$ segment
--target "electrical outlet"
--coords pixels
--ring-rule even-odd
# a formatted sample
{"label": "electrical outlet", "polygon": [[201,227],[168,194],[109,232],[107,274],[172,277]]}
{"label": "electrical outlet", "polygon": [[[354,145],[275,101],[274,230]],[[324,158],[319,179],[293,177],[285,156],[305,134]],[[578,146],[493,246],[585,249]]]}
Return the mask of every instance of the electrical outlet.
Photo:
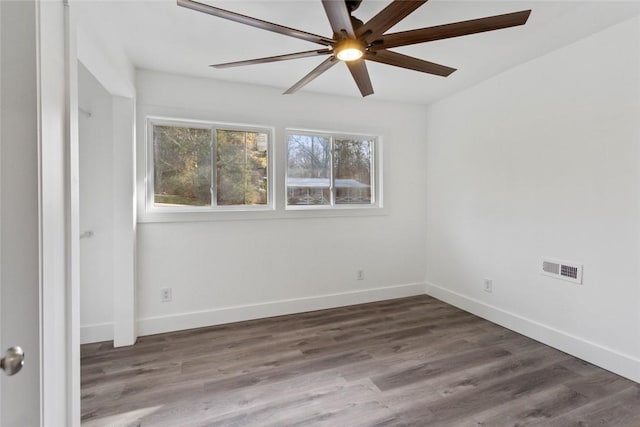
{"label": "electrical outlet", "polygon": [[162,289],[161,290],[161,302],[171,302],[172,300],[172,289],[170,288],[164,288]]}
{"label": "electrical outlet", "polygon": [[364,280],[364,270],[357,270],[357,280]]}
{"label": "electrical outlet", "polygon": [[493,287],[493,283],[492,279],[484,279],[484,291],[488,293],[492,293]]}

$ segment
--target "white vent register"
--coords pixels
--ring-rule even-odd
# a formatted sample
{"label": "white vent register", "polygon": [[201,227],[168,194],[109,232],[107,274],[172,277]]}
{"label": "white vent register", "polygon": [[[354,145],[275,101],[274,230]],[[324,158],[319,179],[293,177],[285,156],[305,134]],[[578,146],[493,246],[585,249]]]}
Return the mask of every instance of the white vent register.
{"label": "white vent register", "polygon": [[577,263],[569,261],[565,261],[551,258],[543,257],[541,262],[542,274],[579,284],[582,284],[582,280],[583,266]]}

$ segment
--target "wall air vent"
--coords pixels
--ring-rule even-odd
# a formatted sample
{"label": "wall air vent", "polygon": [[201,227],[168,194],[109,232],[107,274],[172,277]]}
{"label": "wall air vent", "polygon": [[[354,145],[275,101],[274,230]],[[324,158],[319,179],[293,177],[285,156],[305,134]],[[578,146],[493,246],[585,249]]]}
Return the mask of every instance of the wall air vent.
{"label": "wall air vent", "polygon": [[543,272],[548,273],[552,275],[558,275],[560,272],[560,264],[553,262],[543,260]]}
{"label": "wall air vent", "polygon": [[549,276],[579,284],[582,284],[582,278],[583,266],[577,263],[569,261],[564,261],[551,258],[543,257],[541,265],[542,268],[541,273]]}

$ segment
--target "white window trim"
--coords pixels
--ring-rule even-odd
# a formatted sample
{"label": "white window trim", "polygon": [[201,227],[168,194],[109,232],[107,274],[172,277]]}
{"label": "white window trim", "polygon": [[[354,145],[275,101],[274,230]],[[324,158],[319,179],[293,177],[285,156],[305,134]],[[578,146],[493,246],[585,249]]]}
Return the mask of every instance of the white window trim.
{"label": "white window trim", "polygon": [[[383,199],[384,171],[384,137],[382,132],[369,132],[333,131],[328,127],[316,132],[340,135],[367,136],[377,135],[376,155],[376,169],[377,205],[349,206],[325,209],[313,208],[286,209],[286,169],[287,145],[285,135],[287,130],[304,131],[315,131],[303,123],[296,126],[287,127],[284,119],[272,121],[275,125],[263,125],[254,117],[249,116],[243,119],[243,123],[238,123],[228,112],[213,110],[209,111],[182,107],[172,107],[140,103],[137,110],[136,127],[136,157],[137,195],[136,208],[137,224],[208,222],[258,220],[315,219],[353,217],[372,217],[389,215],[390,209]],[[268,209],[253,209],[199,210],[165,211],[158,209],[151,211],[146,210],[148,187],[147,165],[150,160],[148,150],[149,142],[148,119],[156,119],[183,124],[213,123],[232,126],[247,126],[255,128],[271,130],[269,145],[270,153],[268,177],[271,182],[270,191],[272,207]],[[210,117],[223,117],[218,121],[210,120]]]}
{"label": "white window trim", "polygon": [[[284,138],[285,163],[284,168],[285,175],[284,190],[285,194],[284,201],[286,211],[327,211],[378,210],[382,208],[382,169],[380,160],[382,151],[382,137],[373,134],[338,131],[328,131],[293,128],[286,128]],[[298,134],[320,136],[329,138],[331,146],[330,171],[330,180],[331,204],[327,205],[288,205],[288,137],[292,134]],[[360,204],[339,204],[335,202],[334,167],[333,161],[334,151],[334,140],[342,139],[358,138],[373,140],[371,170],[371,181],[373,189],[371,193],[372,203]]]}
{"label": "white window trim", "polygon": [[[145,186],[144,208],[146,216],[161,218],[169,214],[173,217],[172,221],[193,220],[194,215],[200,216],[204,214],[213,215],[225,212],[256,212],[273,211],[275,207],[275,201],[274,164],[275,152],[273,140],[275,132],[273,127],[256,125],[240,124],[188,119],[147,116],[145,122]],[[269,136],[267,150],[268,155],[267,172],[268,185],[267,192],[267,205],[255,206],[251,205],[217,206],[212,196],[212,206],[192,206],[158,207],[154,206],[154,184],[153,129],[154,125],[175,126],[187,126],[195,128],[218,130],[230,130],[265,133]],[[212,139],[212,156],[215,156],[214,147],[214,139]],[[215,170],[211,178],[215,179]]]}

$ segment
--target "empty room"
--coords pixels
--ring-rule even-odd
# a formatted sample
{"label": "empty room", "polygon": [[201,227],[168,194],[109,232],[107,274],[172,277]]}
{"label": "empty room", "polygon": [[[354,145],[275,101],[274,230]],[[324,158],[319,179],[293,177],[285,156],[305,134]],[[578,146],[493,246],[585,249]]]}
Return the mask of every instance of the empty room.
{"label": "empty room", "polygon": [[[20,416],[13,396],[1,406],[2,425],[81,426],[640,426],[640,1],[290,0],[24,1],[33,5],[35,36],[16,45],[18,7],[2,0],[2,153],[21,129],[10,113],[25,90],[13,83],[26,69],[10,65],[29,46],[36,53],[32,115],[39,121],[32,187],[39,196],[29,238],[37,255],[32,266],[40,291],[32,296],[41,324],[32,342],[11,332],[7,319],[22,308],[9,302],[11,276],[27,252],[10,252],[20,229],[11,194],[21,172],[2,154],[2,344],[24,346],[24,371],[2,381],[2,397],[11,395],[11,384],[28,379],[39,393]],[[57,153],[48,142],[47,117],[55,92],[65,107]],[[40,354],[38,369],[31,373],[29,354]],[[16,354],[1,362],[8,374]]]}

